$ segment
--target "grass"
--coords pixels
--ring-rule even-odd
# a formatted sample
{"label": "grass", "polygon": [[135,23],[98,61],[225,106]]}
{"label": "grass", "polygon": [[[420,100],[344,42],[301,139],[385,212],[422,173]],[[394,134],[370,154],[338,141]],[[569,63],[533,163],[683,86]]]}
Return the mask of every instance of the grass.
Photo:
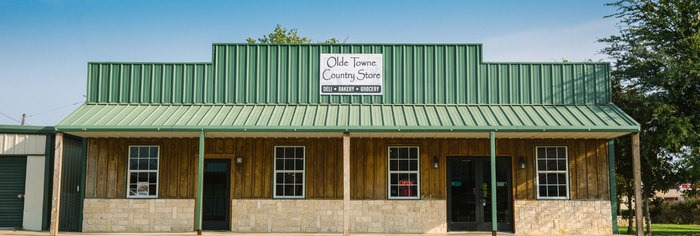
{"label": "grass", "polygon": [[[700,235],[700,225],[692,225],[670,224],[652,224],[652,229],[653,235]],[[627,234],[627,226],[619,226],[620,234]]]}

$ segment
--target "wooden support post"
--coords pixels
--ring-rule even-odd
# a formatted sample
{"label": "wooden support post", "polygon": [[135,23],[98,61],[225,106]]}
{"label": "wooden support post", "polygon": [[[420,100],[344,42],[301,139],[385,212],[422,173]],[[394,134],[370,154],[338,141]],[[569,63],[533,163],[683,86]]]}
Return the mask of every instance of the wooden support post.
{"label": "wooden support post", "polygon": [[635,211],[636,231],[638,236],[643,236],[644,234],[643,220],[642,207],[642,197],[641,174],[640,151],[640,137],[639,133],[633,133],[631,137],[632,148],[633,170],[634,187]]}
{"label": "wooden support post", "polygon": [[197,182],[197,187],[198,185],[197,192],[196,208],[195,217],[195,228],[197,232],[197,235],[202,235],[202,212],[203,190],[203,182],[204,160],[204,149],[205,133],[202,129],[199,136],[199,152],[198,159]]}
{"label": "wooden support post", "polygon": [[489,134],[490,140],[490,167],[491,197],[491,213],[492,231],[492,235],[495,236],[497,235],[497,207],[496,174],[496,150],[495,135],[495,131],[491,131]]}
{"label": "wooden support post", "polygon": [[63,148],[63,133],[56,133],[55,138],[54,164],[53,179],[52,202],[51,214],[50,227],[50,235],[55,236],[59,234],[59,224],[60,202],[60,197],[62,170]]}
{"label": "wooden support post", "polygon": [[350,133],[344,133],[342,138],[343,142],[343,218],[343,235],[346,236],[350,235],[350,181]]}

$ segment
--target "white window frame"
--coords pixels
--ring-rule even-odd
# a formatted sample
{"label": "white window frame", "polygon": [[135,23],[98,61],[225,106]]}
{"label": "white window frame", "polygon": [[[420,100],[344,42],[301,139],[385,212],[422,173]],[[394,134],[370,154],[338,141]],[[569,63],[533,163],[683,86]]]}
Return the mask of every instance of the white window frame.
{"label": "white window frame", "polygon": [[[160,145],[129,145],[127,152],[127,166],[126,194],[126,198],[147,199],[159,198],[160,176],[159,177],[160,169],[160,165],[161,163],[160,158],[161,154]],[[158,151],[157,159],[158,163],[157,169],[155,171],[151,170],[131,170],[130,167],[131,155],[130,157],[132,147],[156,147]],[[130,180],[132,172],[144,173],[156,172],[156,192],[154,196],[148,196],[130,195]]]}
{"label": "white window frame", "polygon": [[[541,200],[566,200],[570,199],[570,187],[569,164],[569,157],[568,146],[564,145],[549,145],[547,146],[535,146],[534,151],[536,186],[536,199]],[[566,167],[565,171],[556,170],[558,171],[540,171],[538,167],[538,151],[537,153],[538,148],[559,148],[562,147],[565,149],[566,159],[565,157]],[[540,196],[539,185],[540,185],[539,178],[540,173],[565,173],[566,192],[566,196],[562,197],[558,197]]]}
{"label": "white window frame", "polygon": [[[306,177],[305,172],[307,168],[306,165],[306,147],[297,145],[278,145],[273,147],[274,148],[273,155],[273,184],[272,188],[273,194],[273,199],[304,199],[306,196]],[[276,191],[277,183],[276,179],[277,173],[301,173],[303,181],[302,182],[302,196],[278,196]],[[276,154],[278,148],[302,148],[303,152],[303,158],[302,160],[304,168],[301,172],[297,170],[277,170],[276,159],[277,155]]]}
{"label": "white window frame", "polygon": [[[420,146],[413,146],[407,145],[405,146],[400,145],[396,146],[387,146],[387,158],[386,156],[387,163],[387,195],[388,199],[393,200],[415,200],[421,198],[421,194],[420,190],[421,188],[420,173],[420,156],[421,158]],[[417,163],[418,165],[416,171],[391,171],[391,163],[390,154],[392,148],[417,148]],[[417,191],[416,196],[412,197],[391,196],[391,173],[398,173],[396,174],[405,173],[415,173],[417,180],[416,186]]]}

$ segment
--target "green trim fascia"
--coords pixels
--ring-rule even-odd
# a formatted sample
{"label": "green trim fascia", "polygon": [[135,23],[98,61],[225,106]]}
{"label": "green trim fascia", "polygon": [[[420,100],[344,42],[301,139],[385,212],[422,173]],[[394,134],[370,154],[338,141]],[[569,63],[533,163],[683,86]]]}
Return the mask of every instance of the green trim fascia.
{"label": "green trim fascia", "polygon": [[614,139],[610,139],[612,140],[608,140],[609,174],[610,198],[611,204],[612,226],[612,234],[618,234],[619,230],[617,222],[617,198],[616,189],[615,166],[615,151],[614,147],[615,143]]}
{"label": "green trim fascia", "polygon": [[55,128],[50,126],[39,126],[17,125],[0,125],[0,133],[10,133],[33,134],[51,134],[55,133]]}
{"label": "green trim fascia", "polygon": [[538,126],[518,127],[490,127],[486,126],[464,127],[438,126],[440,127],[373,127],[369,126],[363,127],[298,127],[291,126],[277,127],[244,126],[240,127],[226,127],[186,126],[169,127],[149,126],[121,126],[117,127],[101,126],[60,126],[55,129],[62,132],[140,132],[197,132],[201,131],[212,132],[449,132],[486,132],[490,131],[505,132],[639,132],[639,127],[633,126],[623,126],[614,128],[586,127],[580,128],[558,127],[542,127]]}

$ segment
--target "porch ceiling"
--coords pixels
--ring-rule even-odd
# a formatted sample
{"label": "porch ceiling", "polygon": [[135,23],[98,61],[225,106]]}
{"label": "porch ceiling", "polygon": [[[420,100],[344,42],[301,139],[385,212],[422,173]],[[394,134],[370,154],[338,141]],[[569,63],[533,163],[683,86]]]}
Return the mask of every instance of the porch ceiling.
{"label": "porch ceiling", "polygon": [[611,138],[639,131],[639,124],[614,105],[388,105],[171,105],[84,104],[56,126],[56,130],[86,137],[106,136],[115,137],[194,137],[201,130],[208,132],[208,136],[235,137],[339,137],[344,132],[352,132],[354,137],[434,137],[438,138],[473,137],[484,137],[488,131],[500,132],[499,137],[528,138]]}

